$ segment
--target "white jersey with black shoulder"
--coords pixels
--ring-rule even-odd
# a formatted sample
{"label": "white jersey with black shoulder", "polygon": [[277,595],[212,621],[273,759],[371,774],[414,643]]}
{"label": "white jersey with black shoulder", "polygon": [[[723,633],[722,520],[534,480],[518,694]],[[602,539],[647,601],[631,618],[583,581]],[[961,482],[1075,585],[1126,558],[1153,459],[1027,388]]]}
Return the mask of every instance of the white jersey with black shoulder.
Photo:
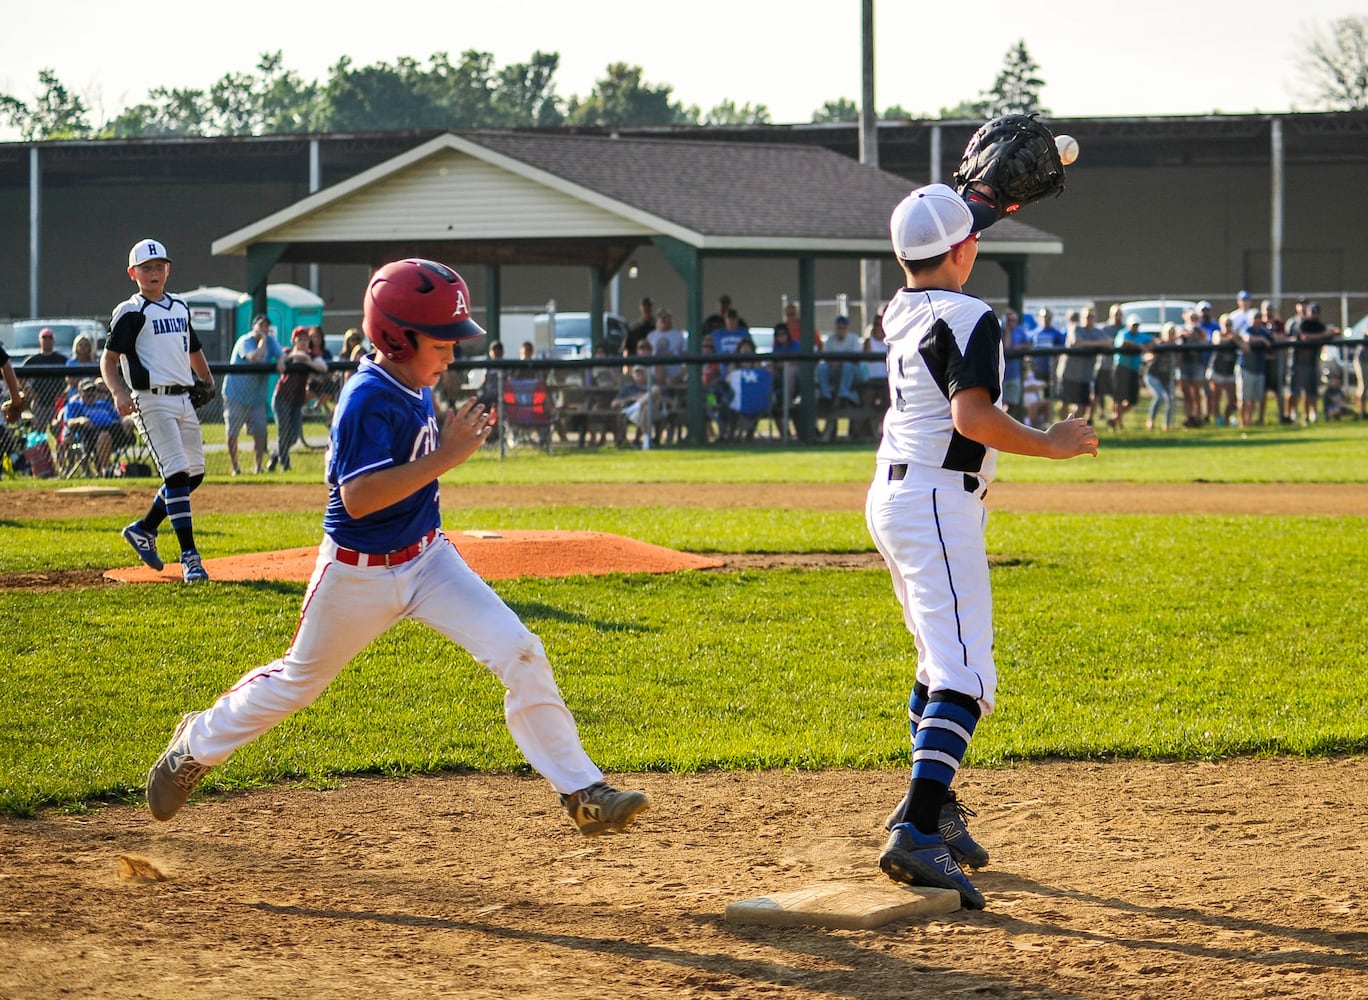
{"label": "white jersey with black shoulder", "polygon": [[976,475],[986,483],[992,480],[998,452],[963,436],[953,426],[949,401],[956,392],[971,388],[987,388],[993,404],[1004,407],[1001,389],[1005,365],[1000,324],[992,309],[979,298],[948,290],[904,288],[893,297],[883,314],[890,397],[877,456],[880,461],[912,464]]}
{"label": "white jersey with black shoulder", "polygon": [[168,293],[158,302],[152,302],[136,292],[131,298],[115,307],[111,318],[107,346],[121,355],[122,374],[131,391],[146,390],[154,386],[191,386],[195,380],[189,357],[202,348],[192,327],[187,303]]}

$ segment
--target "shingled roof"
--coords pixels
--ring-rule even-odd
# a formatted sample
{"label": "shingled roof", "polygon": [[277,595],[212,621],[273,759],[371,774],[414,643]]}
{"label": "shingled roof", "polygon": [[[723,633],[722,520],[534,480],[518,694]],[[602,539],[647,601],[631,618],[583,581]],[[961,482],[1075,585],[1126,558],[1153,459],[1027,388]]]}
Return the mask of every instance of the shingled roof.
{"label": "shingled roof", "polygon": [[[475,143],[698,233],[707,245],[711,237],[745,237],[781,241],[874,241],[886,252],[888,219],[893,207],[909,192],[906,179],[859,163],[830,150],[779,144],[578,136],[516,132],[465,133]],[[1055,236],[1007,219],[984,234],[983,242],[1057,244]]]}
{"label": "shingled roof", "polygon": [[[410,243],[425,240],[574,239],[565,227],[589,208],[595,213],[585,237],[645,240],[654,235],[670,236],[700,250],[879,256],[889,254],[887,227],[890,210],[909,190],[909,181],[826,149],[779,144],[479,130],[446,134],[214,242],[214,254],[241,253],[253,242],[297,240],[331,244],[359,238],[342,221],[347,202],[354,202],[346,221],[354,226],[366,192],[368,218],[386,215],[385,232],[376,234],[374,221],[363,239]],[[984,232],[981,254],[1061,253],[1057,237],[1011,219]],[[554,193],[569,214],[543,234],[527,229],[537,220],[499,218],[534,192],[542,196]],[[451,178],[445,167],[429,176],[421,171],[434,160],[484,167],[480,197],[471,202],[468,182]],[[467,200],[449,214],[466,221],[484,215],[469,236],[451,223],[439,235],[430,225],[445,201]],[[429,212],[405,212],[400,200],[424,185]],[[507,181],[507,191],[497,191],[499,175]],[[395,181],[407,177],[407,186],[401,192]]]}

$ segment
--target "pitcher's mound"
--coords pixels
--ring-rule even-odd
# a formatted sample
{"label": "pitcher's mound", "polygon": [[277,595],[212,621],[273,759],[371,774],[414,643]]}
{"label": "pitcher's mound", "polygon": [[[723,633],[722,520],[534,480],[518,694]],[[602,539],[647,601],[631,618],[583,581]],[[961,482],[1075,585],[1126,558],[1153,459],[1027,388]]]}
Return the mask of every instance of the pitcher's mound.
{"label": "pitcher's mound", "polygon": [[[645,543],[624,536],[590,531],[519,531],[445,532],[468,564],[484,579],[497,580],[531,576],[544,577],[622,573],[660,573],[721,567],[720,561]],[[225,581],[276,580],[305,583],[311,575],[317,556],[316,546],[204,560],[210,580]],[[141,565],[108,570],[105,577],[121,582],[150,582],[181,579],[180,564],[168,562],[160,573]]]}

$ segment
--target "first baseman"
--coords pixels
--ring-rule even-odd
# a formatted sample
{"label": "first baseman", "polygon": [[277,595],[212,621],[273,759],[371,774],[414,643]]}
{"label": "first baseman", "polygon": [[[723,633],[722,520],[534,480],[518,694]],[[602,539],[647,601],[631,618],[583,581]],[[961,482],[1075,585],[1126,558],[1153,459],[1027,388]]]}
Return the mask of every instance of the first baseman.
{"label": "first baseman", "polygon": [[895,881],[957,890],[965,907],[983,908],[984,898],[964,874],[960,864],[984,865],[988,855],[968,834],[962,808],[950,788],[979,720],[993,710],[996,685],[983,499],[992,480],[998,451],[1062,459],[1097,452],[1097,436],[1089,425],[1071,416],[1043,431],[1021,424],[1005,412],[1001,389],[1005,363],[1001,328],[991,307],[961,291],[977,260],[978,231],[995,221],[992,211],[974,210],[949,186],[937,184],[912,191],[894,210],[890,224],[892,243],[907,280],[883,312],[891,397],[866,506],[867,526],[889,569],[894,590],[917,650],[916,681],[908,704],[914,758],[908,795],[890,820],[891,832],[878,864]]}
{"label": "first baseman", "polygon": [[165,245],[154,239],[143,239],[129,250],[127,274],[138,285],[138,292],[113,310],[106,347],[101,359],[101,371],[119,414],[132,417],[164,480],[147,513],[123,529],[123,536],[144,563],[158,571],[164,566],[157,549],[157,529],[168,516],[180,546],[183,577],[187,583],[208,580],[194,539],[190,494],[203,481],[205,468],[201,427],[189,394],[197,378],[212,387],[214,380],[192,325],[186,301],[165,291],[171,264]]}
{"label": "first baseman", "polygon": [[472,398],[437,422],[431,391],[453,363],[458,342],[484,333],[470,318],[469,294],[462,278],[448,266],[430,260],[408,259],[386,264],[370,279],[363,306],[364,329],[377,353],[363,359],[341,393],[333,418],[326,476],[330,489],[321,545],[293,640],[281,659],[248,672],[207,710],[185,714],[149,775],[146,798],[155,819],[173,817],[209,769],[289,715],[313,702],[356,654],[402,618],[417,619],[466,649],[504,683],[507,727],[527,760],[558,792],[573,821],[586,836],[625,827],[650,804],[643,792],[613,789],[582,748],[575,722],[563,701],[541,642],[464,561],[441,530],[437,478],[475,454],[494,428],[494,415]]}

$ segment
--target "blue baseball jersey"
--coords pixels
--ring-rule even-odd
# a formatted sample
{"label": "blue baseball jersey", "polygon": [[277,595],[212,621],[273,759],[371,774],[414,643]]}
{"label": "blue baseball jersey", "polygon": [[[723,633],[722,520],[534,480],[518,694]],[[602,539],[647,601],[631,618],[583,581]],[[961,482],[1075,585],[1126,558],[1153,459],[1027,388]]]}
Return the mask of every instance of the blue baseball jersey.
{"label": "blue baseball jersey", "polygon": [[739,413],[750,415],[766,412],[770,409],[772,388],[772,373],[766,369],[754,368],[736,368],[728,373],[726,381],[732,390],[733,397],[729,408]]}
{"label": "blue baseball jersey", "polygon": [[355,375],[344,385],[332,421],[326,476],[330,489],[323,529],[338,545],[363,552],[379,554],[404,548],[440,526],[439,488],[435,479],[401,501],[358,519],[349,516],[341,500],[341,486],[358,476],[408,462],[437,449],[439,430],[429,388],[418,390],[407,387],[369,357],[362,360]]}

